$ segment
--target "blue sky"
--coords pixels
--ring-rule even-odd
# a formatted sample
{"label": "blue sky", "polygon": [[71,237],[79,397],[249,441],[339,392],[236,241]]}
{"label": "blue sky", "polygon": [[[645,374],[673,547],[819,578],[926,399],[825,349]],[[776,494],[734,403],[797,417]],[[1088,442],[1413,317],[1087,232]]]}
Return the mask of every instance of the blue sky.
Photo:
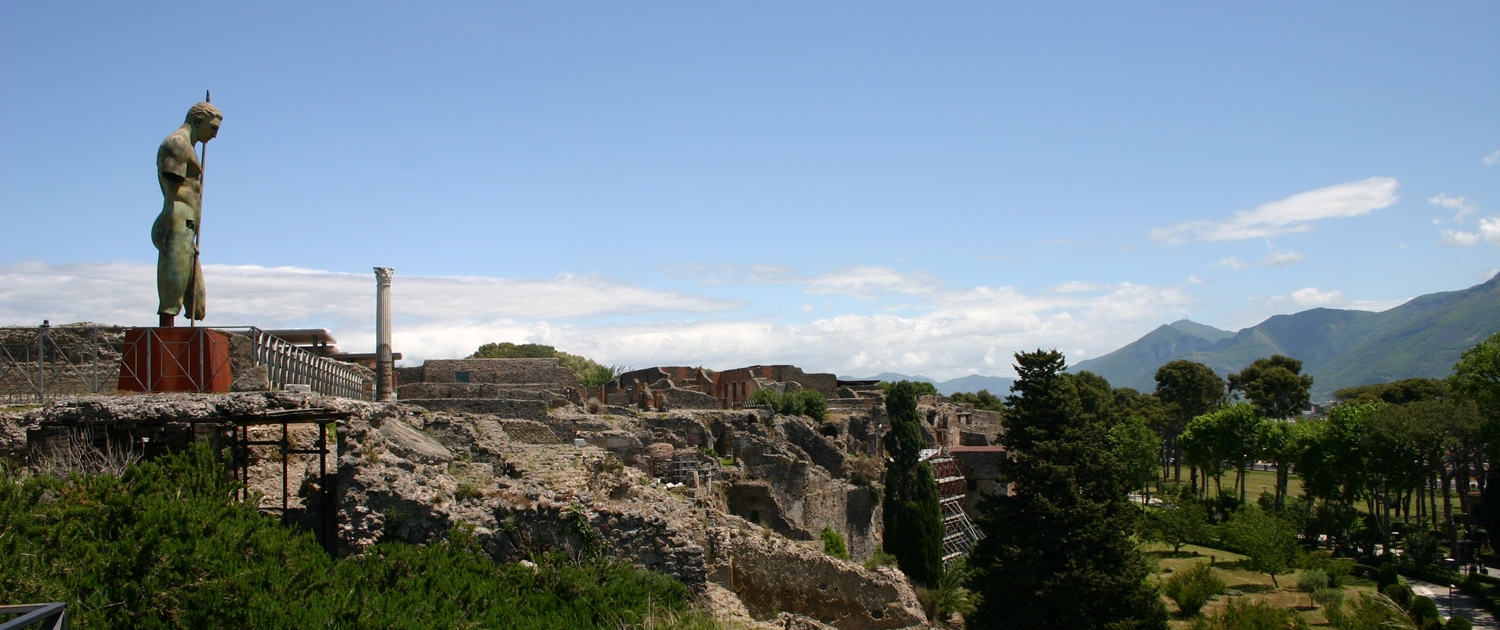
{"label": "blue sky", "polygon": [[796,3],[210,3],[6,3],[0,6],[0,217],[0,324],[82,321],[152,325],[155,294],[149,228],[160,207],[153,152],[207,88],[227,118],[207,157],[202,245],[209,293],[207,324],[329,328],[348,352],[373,349],[374,266],[394,266],[395,347],[411,361],[462,356],[486,341],[540,342],[616,365],[690,364],[719,368],[778,362],[855,377],[889,370],[948,379],[973,373],[1008,375],[1014,351],[1056,346],[1074,362],[1109,352],[1162,324],[1184,318],[1230,330],[1315,306],[1380,310],[1425,293],[1466,288],[1500,272],[1500,4],[1491,2],[1147,3],[860,2]]}

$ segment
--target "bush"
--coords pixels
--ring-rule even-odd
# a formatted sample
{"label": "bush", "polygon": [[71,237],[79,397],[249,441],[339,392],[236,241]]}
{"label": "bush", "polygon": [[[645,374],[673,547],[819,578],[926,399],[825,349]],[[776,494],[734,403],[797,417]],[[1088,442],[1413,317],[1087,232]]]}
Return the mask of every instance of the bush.
{"label": "bush", "polygon": [[964,559],[960,559],[946,565],[937,585],[932,588],[917,587],[918,598],[930,622],[945,623],[955,614],[970,615],[976,610],[978,603],[978,596],[963,586],[970,574]]}
{"label": "bush", "polygon": [[1388,585],[1381,590],[1381,594],[1385,596],[1403,609],[1408,609],[1412,603],[1413,592],[1409,585],[1399,583]]}
{"label": "bush", "polygon": [[1375,580],[1377,588],[1383,593],[1388,586],[1399,583],[1399,577],[1398,570],[1395,560],[1388,559],[1376,568]]}
{"label": "bush", "polygon": [[1310,627],[1295,611],[1275,606],[1263,601],[1251,603],[1241,598],[1233,598],[1219,615],[1209,618],[1199,618],[1190,626],[1191,630],[1306,630]]}
{"label": "bush", "polygon": [[824,526],[820,533],[820,537],[823,543],[824,551],[829,555],[844,560],[849,560],[849,556],[843,535],[838,531],[828,526]]}
{"label": "bush", "polygon": [[1468,619],[1461,617],[1455,616],[1450,618],[1444,627],[1444,630],[1472,630],[1472,624]]}
{"label": "bush", "polygon": [[1441,628],[1441,615],[1437,605],[1433,599],[1423,596],[1416,596],[1411,598],[1410,603],[1406,608],[1408,616],[1420,627],[1425,628],[1433,622]]}
{"label": "bush", "polygon": [[898,562],[897,557],[886,552],[881,548],[877,548],[869,559],[865,562],[864,567],[872,570],[878,567],[885,566],[897,566]]}
{"label": "bush", "polygon": [[373,545],[363,557],[331,559],[311,535],[286,528],[248,504],[232,500],[236,487],[227,466],[200,444],[186,452],[132,465],[120,476],[25,477],[0,469],[0,559],[0,593],[13,602],[65,601],[78,628],[261,627],[641,627],[669,617],[684,627],[702,618],[688,611],[689,592],[679,581],[606,559],[572,562],[561,556],[538,557],[538,567],[494,563],[465,526],[454,527],[447,540],[419,547],[392,542]]}
{"label": "bush", "polygon": [[1323,609],[1324,615],[1332,626],[1337,627],[1341,625],[1345,595],[1343,590],[1338,588],[1324,588],[1312,593],[1311,598],[1317,605]]}
{"label": "bush", "polygon": [[1211,597],[1224,592],[1226,585],[1217,575],[1213,568],[1203,563],[1198,563],[1188,570],[1175,574],[1167,580],[1163,586],[1163,593],[1176,602],[1183,616],[1190,616],[1198,614]]}
{"label": "bush", "polygon": [[1328,575],[1323,571],[1319,569],[1306,569],[1299,574],[1297,584],[1298,590],[1309,594],[1309,602],[1312,603],[1312,594],[1320,590],[1325,590],[1329,588],[1330,582]]}
{"label": "bush", "polygon": [[745,404],[770,405],[777,414],[808,416],[819,422],[826,420],[828,407],[826,397],[816,390],[800,389],[781,394],[769,389],[758,389],[746,398]]}

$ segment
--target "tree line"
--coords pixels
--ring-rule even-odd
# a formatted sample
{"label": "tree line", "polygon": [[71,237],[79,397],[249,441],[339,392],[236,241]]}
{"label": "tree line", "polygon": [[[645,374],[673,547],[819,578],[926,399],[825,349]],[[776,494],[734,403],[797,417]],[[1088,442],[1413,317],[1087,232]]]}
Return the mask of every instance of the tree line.
{"label": "tree line", "polygon": [[[1280,355],[1260,359],[1223,379],[1202,363],[1176,360],[1158,369],[1154,393],[1114,387],[1092,372],[1068,373],[1061,353],[1041,350],[1016,354],[1017,380],[1004,400],[1005,430],[999,439],[1009,455],[999,475],[1012,491],[983,502],[979,524],[985,536],[968,557],[966,587],[978,595],[977,613],[967,617],[970,628],[1166,628],[1166,613],[1134,538],[1143,524],[1178,547],[1217,521],[1214,536],[1246,553],[1252,565],[1276,577],[1297,555],[1298,538],[1306,545],[1325,541],[1337,550],[1369,554],[1382,542],[1388,550],[1398,522],[1414,529],[1418,555],[1432,557],[1438,531],[1456,548],[1462,525],[1451,518],[1455,493],[1460,513],[1476,515],[1484,529],[1500,537],[1500,485],[1488,463],[1500,450],[1500,336],[1498,332],[1465,352],[1448,380],[1411,380],[1339,391],[1340,402],[1321,417],[1303,416],[1313,378],[1301,373],[1301,361]],[[888,390],[888,413],[885,548],[895,553],[900,567],[919,584],[936,584],[944,572],[935,559],[941,551],[941,515],[920,482],[932,474],[914,455],[921,439],[915,415],[916,387],[898,384]],[[1275,488],[1248,506],[1248,470],[1262,461],[1276,472]],[[1167,504],[1147,520],[1127,499],[1134,492],[1149,500],[1152,489],[1166,494]],[[1289,496],[1291,472],[1301,477],[1302,494]],[[1467,491],[1471,479],[1482,491],[1476,503]]]}

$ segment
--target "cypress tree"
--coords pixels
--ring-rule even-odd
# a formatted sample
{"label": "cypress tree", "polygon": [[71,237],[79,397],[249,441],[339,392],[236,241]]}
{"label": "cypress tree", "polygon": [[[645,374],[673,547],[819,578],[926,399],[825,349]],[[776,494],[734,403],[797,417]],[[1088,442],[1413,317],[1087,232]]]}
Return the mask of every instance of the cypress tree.
{"label": "cypress tree", "polygon": [[906,575],[919,584],[930,586],[936,584],[942,573],[941,563],[943,528],[938,492],[931,467],[925,462],[919,461],[920,452],[926,445],[921,433],[917,402],[917,388],[907,380],[892,385],[886,395],[886,405],[890,428],[882,441],[889,458],[885,471],[883,549],[897,558],[898,565]]}
{"label": "cypress tree", "polygon": [[1065,359],[1059,351],[1039,351],[1016,354],[1018,379],[1007,399],[1006,430],[1000,440],[1009,455],[1001,470],[1002,480],[1014,484],[1010,495],[988,500],[981,526],[986,535],[968,559],[974,572],[969,585],[983,597],[977,613],[968,617],[969,628],[1051,629],[1165,630],[1166,612],[1155,586],[1146,581],[1150,570],[1130,538],[1135,516],[1125,497],[1130,489],[1122,466],[1110,452],[1105,424],[1082,413],[1074,382],[1065,376]]}

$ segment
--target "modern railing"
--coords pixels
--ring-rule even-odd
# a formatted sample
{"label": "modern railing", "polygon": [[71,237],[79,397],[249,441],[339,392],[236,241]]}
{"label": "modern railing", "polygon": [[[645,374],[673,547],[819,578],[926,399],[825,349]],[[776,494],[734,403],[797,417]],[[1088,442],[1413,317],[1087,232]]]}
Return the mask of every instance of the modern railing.
{"label": "modern railing", "polygon": [[[45,322],[41,326],[0,328],[0,404],[49,404],[60,398],[116,392],[120,377],[121,363],[126,327],[93,325],[67,325],[54,327]],[[372,379],[356,366],[314,354],[254,326],[214,328],[249,340],[250,352],[231,350],[236,368],[243,369],[247,358],[251,366],[265,366],[268,384],[275,390],[303,385],[320,394],[359,399],[372,399]]]}

